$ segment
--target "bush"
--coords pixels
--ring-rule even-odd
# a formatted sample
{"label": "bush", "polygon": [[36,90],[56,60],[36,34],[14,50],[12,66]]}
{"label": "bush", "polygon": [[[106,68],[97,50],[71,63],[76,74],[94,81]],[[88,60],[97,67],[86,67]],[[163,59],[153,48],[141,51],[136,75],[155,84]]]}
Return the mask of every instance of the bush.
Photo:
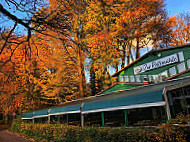
{"label": "bush", "polygon": [[71,126],[60,124],[34,124],[19,122],[15,122],[12,126],[10,130],[10,131],[19,133],[26,136],[33,138],[37,141],[52,141],[57,142],[55,141],[62,142],[125,142],[133,142],[138,141],[143,142],[152,141],[156,142],[165,141],[188,141],[190,129],[189,127],[184,127],[174,126],[169,124],[165,124],[160,126],[156,128],[106,128],[90,127],[86,127],[82,128],[77,126]]}

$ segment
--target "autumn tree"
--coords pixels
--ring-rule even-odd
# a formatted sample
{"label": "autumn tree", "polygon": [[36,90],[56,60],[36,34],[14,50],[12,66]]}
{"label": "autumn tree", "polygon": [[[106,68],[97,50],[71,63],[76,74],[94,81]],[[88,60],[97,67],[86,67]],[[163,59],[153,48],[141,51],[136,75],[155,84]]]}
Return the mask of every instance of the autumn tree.
{"label": "autumn tree", "polygon": [[[34,57],[31,55],[27,55],[30,54],[27,49],[27,44],[25,43],[21,44],[17,44],[22,42],[19,41],[24,41],[26,37],[17,37],[16,35],[12,34],[11,33],[9,40],[9,42],[5,45],[0,57],[1,64],[0,65],[0,78],[1,82],[0,87],[0,97],[1,111],[5,117],[6,122],[7,121],[7,117],[12,115],[15,112],[19,113],[23,111],[24,110],[37,109],[35,108],[41,107],[40,101],[40,92],[41,88],[40,88],[35,80],[35,79],[40,77],[40,72],[37,63],[36,58],[28,58],[30,57]],[[9,33],[9,29],[7,32],[1,34],[4,35],[5,33],[5,35]],[[0,44],[4,46],[4,43]]]}
{"label": "autumn tree", "polygon": [[[86,11],[84,12],[85,22],[84,31],[86,36],[85,37],[85,42],[89,52],[88,53],[88,58],[91,60],[92,64],[90,71],[95,73],[95,77],[94,75],[96,81],[102,82],[103,86],[101,87],[106,88],[112,84],[112,82],[109,71],[108,66],[115,66],[116,70],[118,68],[119,60],[118,47],[116,44],[116,40],[111,34],[111,25],[114,21],[115,14],[113,10],[112,9],[113,5],[113,1],[106,1],[94,0],[88,2],[88,6],[86,7]],[[93,86],[95,87],[90,87],[93,88],[97,88],[97,86]]]}
{"label": "autumn tree", "polygon": [[180,14],[171,18],[173,18],[173,32],[169,35],[171,35],[171,43],[169,44],[176,45],[182,45],[188,43],[189,43],[190,39],[190,13],[182,13]]}
{"label": "autumn tree", "polygon": [[[151,45],[156,46],[158,45],[158,41],[160,41],[165,33],[165,31],[168,27],[165,26],[167,21],[166,13],[164,11],[163,6],[164,8],[163,1],[161,0],[139,0],[135,1],[126,1],[128,2],[123,1],[123,5],[120,6],[118,10],[119,15],[116,19],[116,23],[113,27],[114,31],[114,36],[116,36],[117,37],[121,47],[122,51],[122,68],[123,68],[125,64],[125,60],[127,57],[127,64],[129,64],[131,59],[132,60],[133,60],[140,57],[140,49]],[[134,57],[131,53],[131,50],[134,50],[136,53]]]}

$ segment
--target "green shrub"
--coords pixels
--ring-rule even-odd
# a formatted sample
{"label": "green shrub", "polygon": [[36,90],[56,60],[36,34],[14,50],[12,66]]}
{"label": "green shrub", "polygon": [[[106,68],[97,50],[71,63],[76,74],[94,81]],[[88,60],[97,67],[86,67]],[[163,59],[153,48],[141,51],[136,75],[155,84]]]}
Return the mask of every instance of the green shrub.
{"label": "green shrub", "polygon": [[153,142],[168,141],[188,141],[190,129],[189,127],[184,127],[174,126],[169,124],[165,124],[160,126],[156,128],[124,128],[126,127],[120,128],[106,128],[90,127],[86,127],[82,128],[77,126],[70,126],[62,124],[34,124],[19,122],[15,122],[12,126],[10,130],[10,131],[19,133],[26,136],[33,138],[37,141],[44,141],[65,142],[138,142],[136,141],[144,142],[151,141],[149,142],[155,141]]}

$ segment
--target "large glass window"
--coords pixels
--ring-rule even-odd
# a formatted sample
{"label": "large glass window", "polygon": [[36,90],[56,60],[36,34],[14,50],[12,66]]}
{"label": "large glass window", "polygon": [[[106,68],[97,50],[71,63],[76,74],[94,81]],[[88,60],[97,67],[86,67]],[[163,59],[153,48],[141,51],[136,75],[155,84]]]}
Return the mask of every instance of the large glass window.
{"label": "large glass window", "polygon": [[172,76],[176,74],[176,70],[175,66],[169,69],[170,76]]}
{"label": "large glass window", "polygon": [[164,109],[164,107],[146,107],[148,108],[144,108],[132,109],[128,110],[128,116],[129,126],[141,126],[145,125],[143,126],[152,125],[157,125],[162,122],[165,118]]}
{"label": "large glass window", "polygon": [[124,82],[123,77],[124,76],[120,76],[119,79],[120,82]]}
{"label": "large glass window", "polygon": [[130,77],[130,82],[135,82],[135,79],[133,75],[131,76]]}
{"label": "large glass window", "polygon": [[101,112],[96,112],[98,113],[93,113],[85,114],[84,116],[84,120],[85,126],[101,126],[102,123]]}
{"label": "large glass window", "polygon": [[80,125],[81,124],[80,121],[81,123],[81,118],[80,113],[75,113],[77,114],[69,114],[68,118],[69,118],[68,122],[69,120],[69,125]]}
{"label": "large glass window", "polygon": [[61,124],[63,124],[67,123],[67,115],[61,115],[59,116],[60,118],[59,119],[61,120],[59,120]]}
{"label": "large glass window", "polygon": [[169,103],[170,107],[171,114],[172,118],[175,118],[179,113],[183,113],[185,115],[189,115],[190,109],[190,86],[186,86],[184,87],[172,90],[168,92],[167,93]]}
{"label": "large glass window", "polygon": [[136,75],[136,82],[141,82],[141,76],[140,75]]}
{"label": "large glass window", "polygon": [[114,111],[104,112],[104,121],[106,126],[112,126],[117,127],[115,126],[120,126],[120,127],[125,125],[125,120],[124,111],[122,110],[117,110],[119,111]]}
{"label": "large glass window", "polygon": [[128,76],[124,76],[125,80],[125,82],[129,82],[129,80]]}
{"label": "large glass window", "polygon": [[58,123],[58,115],[54,115],[50,116],[50,119],[51,123],[56,124],[54,123]]}
{"label": "large glass window", "polygon": [[185,63],[183,62],[177,65],[178,71],[179,73],[185,71],[186,70],[185,65]]}

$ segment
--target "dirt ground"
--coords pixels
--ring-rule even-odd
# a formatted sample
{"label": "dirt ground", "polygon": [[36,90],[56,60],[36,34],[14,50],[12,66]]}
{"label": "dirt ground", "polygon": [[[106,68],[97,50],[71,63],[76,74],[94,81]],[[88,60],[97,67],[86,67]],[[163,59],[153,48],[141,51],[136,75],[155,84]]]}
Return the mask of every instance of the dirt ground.
{"label": "dirt ground", "polygon": [[12,133],[7,130],[1,130],[0,133],[0,142],[32,142],[32,140],[28,140],[23,137],[20,136]]}

